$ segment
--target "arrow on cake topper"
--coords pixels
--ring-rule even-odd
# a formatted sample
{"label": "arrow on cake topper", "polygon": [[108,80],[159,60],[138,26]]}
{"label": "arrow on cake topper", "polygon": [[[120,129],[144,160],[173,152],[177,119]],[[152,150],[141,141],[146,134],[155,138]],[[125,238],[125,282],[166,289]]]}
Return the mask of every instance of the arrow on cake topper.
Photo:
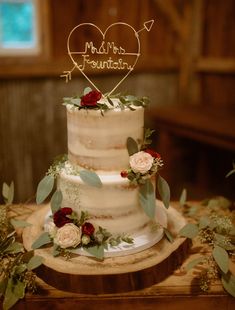
{"label": "arrow on cake topper", "polygon": [[[68,71],[64,71],[61,77],[65,78],[67,83],[71,78],[71,73],[77,68],[89,82],[96,90],[102,93],[98,88],[87,75],[84,70],[88,67],[91,70],[97,70],[108,69],[119,71],[121,70],[125,72],[124,75],[118,83],[114,87],[107,96],[114,92],[116,89],[127,77],[134,69],[140,55],[140,44],[139,33],[145,30],[149,32],[153,26],[154,20],[150,20],[143,23],[143,28],[137,31],[130,25],[126,23],[120,22],[114,23],[109,26],[103,33],[101,29],[92,23],[84,23],[80,24],[73,28],[68,37],[67,42],[68,55],[69,55],[74,65],[72,69]],[[106,36],[110,29],[116,26],[123,26],[128,28],[133,33],[135,38],[137,42],[137,50],[133,52],[126,52],[125,48],[121,46],[116,46],[115,42],[106,40]],[[73,36],[78,34],[82,27],[91,27],[91,29],[97,31],[101,36],[102,40],[100,45],[95,45],[93,41],[85,42],[85,45],[83,46],[83,50],[75,51],[70,51],[70,40]],[[99,57],[93,57],[102,55],[101,61]],[[124,60],[128,58],[128,61]]]}

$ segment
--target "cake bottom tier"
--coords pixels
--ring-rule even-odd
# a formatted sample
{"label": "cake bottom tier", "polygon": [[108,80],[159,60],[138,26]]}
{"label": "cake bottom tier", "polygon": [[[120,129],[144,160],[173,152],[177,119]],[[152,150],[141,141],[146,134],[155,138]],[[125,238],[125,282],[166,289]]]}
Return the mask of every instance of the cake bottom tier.
{"label": "cake bottom tier", "polygon": [[[129,244],[122,241],[118,246],[113,246],[109,245],[104,251],[104,258],[110,257],[114,257],[125,256],[143,251],[153,246],[157,243],[163,238],[164,234],[164,227],[167,228],[167,212],[161,201],[156,200],[156,221],[161,225],[154,225],[151,221],[142,229],[137,232],[135,232],[128,235],[133,239],[133,243]],[[84,256],[93,256],[86,251],[86,250],[81,247],[71,250],[72,253]],[[47,223],[51,221],[51,212],[50,208],[46,215],[44,223],[44,230],[46,229]]]}
{"label": "cake bottom tier", "polygon": [[137,234],[148,229],[152,225],[152,221],[150,219],[145,213],[139,203],[139,192],[138,187],[130,185],[129,180],[123,178],[118,174],[106,175],[99,175],[102,183],[102,187],[94,187],[83,182],[79,176],[69,175],[64,171],[60,174],[57,187],[61,190],[63,197],[62,207],[69,207],[71,208],[80,215],[83,210],[89,213],[89,221],[91,221],[94,226],[100,226],[108,230],[112,235],[129,234]]}

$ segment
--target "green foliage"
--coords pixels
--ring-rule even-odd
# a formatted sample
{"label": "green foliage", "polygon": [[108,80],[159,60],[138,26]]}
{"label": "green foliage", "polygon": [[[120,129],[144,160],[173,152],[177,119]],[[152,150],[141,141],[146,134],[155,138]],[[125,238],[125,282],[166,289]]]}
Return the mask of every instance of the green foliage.
{"label": "green foliage", "polygon": [[[6,183],[3,187],[3,193],[6,205],[4,206],[0,206],[0,274],[0,296],[3,296],[3,309],[7,310],[16,304],[18,300],[24,297],[26,289],[30,291],[34,291],[36,287],[35,284],[35,274],[30,270],[37,265],[41,264],[41,258],[34,258],[33,251],[27,252],[25,250],[22,243],[16,241],[15,235],[16,235],[14,228],[30,226],[30,224],[22,220],[10,219],[8,218],[7,213],[13,200],[14,193],[14,189],[13,185],[7,186]],[[27,267],[28,263],[32,267],[29,271]]]}
{"label": "green foliage", "polygon": [[104,245],[102,244],[98,245],[96,245],[88,247],[84,247],[84,251],[85,250],[90,254],[99,260],[103,260],[104,256]]}
{"label": "green foliage", "polygon": [[15,229],[18,228],[23,228],[33,225],[23,220],[11,219],[10,222],[14,227]]}
{"label": "green foliage", "polygon": [[133,139],[134,138],[129,137],[128,136],[126,144],[129,156],[130,156],[138,152],[139,151],[137,142]]}
{"label": "green foliage", "polygon": [[102,183],[99,177],[95,172],[88,170],[81,170],[79,173],[80,177],[84,183],[85,183],[94,187],[98,187],[98,188],[102,187]]}
{"label": "green foliage", "polygon": [[189,238],[191,239],[197,236],[199,231],[198,226],[198,225],[190,223],[186,224],[179,232],[179,235],[183,237]]}
{"label": "green foliage", "polygon": [[212,252],[213,257],[221,270],[226,274],[228,272],[229,264],[229,259],[227,251],[221,247],[217,245],[215,245]]}
{"label": "green foliage", "polygon": [[222,279],[221,277],[222,284],[224,288],[228,293],[234,297],[235,297],[235,276],[230,273],[229,271],[227,274],[222,274]]}
{"label": "green foliage", "polygon": [[[118,107],[122,110],[126,108],[131,109],[129,110],[134,111],[139,107],[146,107],[149,103],[149,98],[147,97],[138,97],[131,95],[118,93],[110,96],[107,95],[109,94],[104,94],[104,97],[108,99],[107,100],[110,105],[110,106],[105,102],[96,102],[98,103],[94,106],[90,107],[85,107],[81,106],[81,97],[87,94],[93,90],[89,87],[86,87],[84,90],[82,95],[78,95],[71,97],[67,97],[63,98],[63,104],[66,105],[70,105],[75,107],[79,109],[97,109],[101,111],[102,115],[104,115],[103,112],[114,108],[117,106]],[[114,105],[113,98],[118,99],[116,106]]]}
{"label": "green foliage", "polygon": [[39,204],[43,202],[49,195],[52,191],[54,186],[54,177],[51,175],[46,175],[39,183],[37,188],[36,199],[37,204]]}
{"label": "green foliage", "polygon": [[14,197],[14,183],[12,182],[11,181],[10,186],[6,183],[4,181],[2,188],[2,195],[4,199],[5,204],[8,205],[12,204]]}
{"label": "green foliage", "polygon": [[152,219],[154,219],[155,215],[156,202],[155,199],[155,193],[153,185],[151,181],[151,180],[148,179],[141,187],[140,185],[139,194],[139,200],[142,207],[145,213]]}
{"label": "green foliage", "polygon": [[34,250],[39,248],[43,246],[52,242],[51,238],[48,232],[45,232],[43,233],[36,239],[32,245],[32,249]]}
{"label": "green foliage", "polygon": [[174,242],[174,238],[170,231],[166,228],[162,228],[164,229],[164,234],[170,243],[173,243]]}
{"label": "green foliage", "polygon": [[93,90],[89,87],[86,87],[83,92],[83,96],[84,96],[91,92]]}
{"label": "green foliage", "polygon": [[144,131],[144,140],[141,147],[142,150],[146,149],[152,142],[151,135],[152,137],[152,135],[155,131],[156,130],[152,130],[148,128],[147,127]]}
{"label": "green foliage", "polygon": [[179,201],[180,206],[184,206],[186,204],[187,196],[187,190],[184,188],[182,191]]}
{"label": "green foliage", "polygon": [[197,258],[189,262],[185,268],[187,272],[188,271],[191,270],[193,268],[204,261],[204,257],[201,257]]}
{"label": "green foliage", "polygon": [[30,270],[36,269],[38,267],[42,264],[44,259],[40,256],[35,256],[31,257],[31,258],[27,264],[27,269]]}
{"label": "green foliage", "polygon": [[61,207],[63,197],[62,194],[61,190],[59,190],[57,189],[53,194],[51,200],[50,205],[51,203],[51,207],[52,213],[53,214],[58,211]]}
{"label": "green foliage", "polygon": [[159,175],[158,178],[157,185],[158,191],[165,207],[168,208],[169,208],[170,200],[170,189],[168,184],[164,178]]}
{"label": "green foliage", "polygon": [[68,158],[67,154],[61,154],[63,155],[58,155],[53,161],[52,165],[49,168],[47,172],[47,175],[54,176],[52,177],[56,178],[60,172],[62,168],[64,168],[65,163],[68,159]]}
{"label": "green foliage", "polygon": [[[197,238],[202,244],[206,244],[209,250],[205,255],[191,262],[186,266],[186,270],[189,270],[200,263],[202,266],[200,278],[200,286],[202,290],[206,291],[210,288],[210,283],[220,277],[224,288],[227,292],[233,296],[235,296],[235,278],[231,274],[229,270],[229,259],[233,254],[234,256],[235,244],[234,234],[235,228],[232,222],[231,215],[229,208],[231,206],[231,202],[227,199],[223,197],[216,197],[216,198],[204,200],[200,205],[194,206],[196,211],[191,216],[196,223],[191,223],[182,228],[179,234],[189,238]],[[190,215],[191,208],[186,202],[183,207],[188,212],[184,214]],[[201,216],[201,211],[203,207],[203,216]]]}

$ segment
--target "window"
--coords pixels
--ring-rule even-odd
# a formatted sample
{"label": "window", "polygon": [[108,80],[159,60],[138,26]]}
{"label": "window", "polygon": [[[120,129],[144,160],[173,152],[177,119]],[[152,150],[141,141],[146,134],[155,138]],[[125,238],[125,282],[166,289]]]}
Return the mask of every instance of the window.
{"label": "window", "polygon": [[39,41],[39,34],[38,11],[38,0],[0,0],[0,56],[13,56],[32,55],[39,54],[40,50]]}

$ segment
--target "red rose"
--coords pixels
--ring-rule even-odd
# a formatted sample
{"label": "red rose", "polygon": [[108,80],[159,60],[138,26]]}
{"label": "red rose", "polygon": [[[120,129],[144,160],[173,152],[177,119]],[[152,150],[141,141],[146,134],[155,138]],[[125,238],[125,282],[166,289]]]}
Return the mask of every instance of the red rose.
{"label": "red rose", "polygon": [[98,101],[101,99],[102,95],[101,93],[95,90],[94,90],[92,91],[91,91],[87,94],[81,97],[81,106],[86,107],[92,107],[96,106]]}
{"label": "red rose", "polygon": [[71,215],[73,211],[71,208],[69,208],[65,207],[60,209],[56,212],[54,213],[53,218],[54,222],[57,227],[61,227],[65,225],[66,223],[70,223],[74,221],[73,220],[68,218],[67,215]]}
{"label": "red rose", "polygon": [[153,150],[151,149],[147,149],[144,151],[152,156],[152,157],[160,159],[161,157],[161,155]]}
{"label": "red rose", "polygon": [[87,222],[85,222],[82,226],[82,233],[87,235],[90,236],[94,233],[95,229],[93,225],[91,223]]}
{"label": "red rose", "polygon": [[121,171],[121,174],[120,172],[121,177],[126,178],[128,176],[128,172],[124,170],[125,171]]}

